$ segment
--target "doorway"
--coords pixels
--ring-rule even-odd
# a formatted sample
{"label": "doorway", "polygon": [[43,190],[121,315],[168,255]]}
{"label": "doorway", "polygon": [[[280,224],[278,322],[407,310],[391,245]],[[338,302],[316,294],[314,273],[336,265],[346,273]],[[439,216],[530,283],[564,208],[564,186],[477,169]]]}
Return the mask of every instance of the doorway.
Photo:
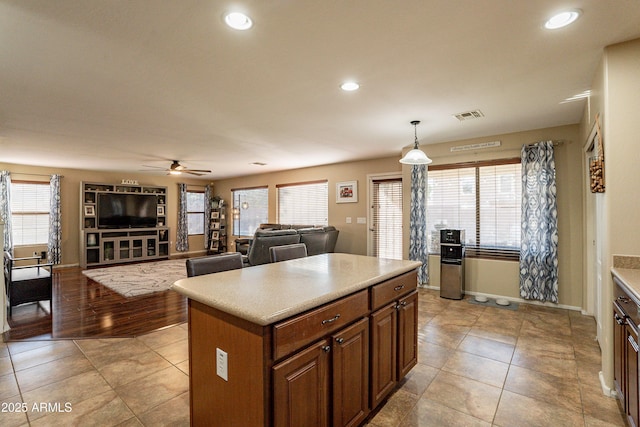
{"label": "doorway", "polygon": [[368,244],[368,255],[381,258],[396,259],[402,259],[403,253],[403,239],[402,208],[403,204],[402,191],[402,177],[400,173],[369,175],[368,180],[369,223]]}
{"label": "doorway", "polygon": [[[604,193],[591,193],[591,181],[589,173],[584,173],[585,179],[585,268],[584,272],[586,281],[586,314],[593,315],[596,321],[597,341],[603,346],[603,316],[607,314],[604,311],[602,291],[603,281],[603,262],[602,258],[603,226],[603,207]],[[598,116],[596,120],[584,147],[584,154],[585,170],[589,171],[590,160],[601,155],[597,139],[600,138]]]}

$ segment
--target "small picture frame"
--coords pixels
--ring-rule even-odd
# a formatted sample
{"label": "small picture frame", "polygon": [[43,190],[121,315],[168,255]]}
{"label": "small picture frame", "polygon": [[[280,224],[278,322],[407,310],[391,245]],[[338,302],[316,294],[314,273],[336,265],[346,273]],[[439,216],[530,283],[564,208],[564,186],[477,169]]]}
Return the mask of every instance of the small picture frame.
{"label": "small picture frame", "polygon": [[336,184],[336,203],[354,203],[358,202],[358,196],[357,181],[348,181],[344,182],[340,182]]}
{"label": "small picture frame", "polygon": [[219,241],[215,240],[212,239],[210,243],[210,250],[217,251],[219,247]]}
{"label": "small picture frame", "polygon": [[220,228],[220,223],[218,222],[212,222],[211,225],[211,229],[214,230],[219,230]]}
{"label": "small picture frame", "polygon": [[92,205],[85,205],[84,208],[84,215],[87,216],[95,216],[95,207]]}
{"label": "small picture frame", "polygon": [[211,214],[211,219],[219,219],[220,217],[220,212],[218,211],[212,211]]}
{"label": "small picture frame", "polygon": [[217,231],[212,231],[211,238],[213,240],[218,240],[219,238],[219,232]]}
{"label": "small picture frame", "polygon": [[163,206],[157,206],[157,215],[162,216],[166,215],[165,214],[165,207]]}

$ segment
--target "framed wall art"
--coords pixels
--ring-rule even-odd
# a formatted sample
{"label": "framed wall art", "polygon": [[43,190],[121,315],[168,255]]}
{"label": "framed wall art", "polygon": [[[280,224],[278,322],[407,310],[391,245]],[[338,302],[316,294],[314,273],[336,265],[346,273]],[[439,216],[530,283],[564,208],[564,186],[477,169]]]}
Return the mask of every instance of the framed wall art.
{"label": "framed wall art", "polygon": [[357,181],[347,181],[343,182],[336,183],[336,203],[354,203],[358,202],[358,196]]}

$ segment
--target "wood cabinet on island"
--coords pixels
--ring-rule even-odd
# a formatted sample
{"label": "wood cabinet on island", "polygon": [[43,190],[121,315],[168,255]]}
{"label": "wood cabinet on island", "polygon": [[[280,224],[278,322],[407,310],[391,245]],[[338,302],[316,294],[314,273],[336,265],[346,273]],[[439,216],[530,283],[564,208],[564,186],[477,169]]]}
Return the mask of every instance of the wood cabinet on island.
{"label": "wood cabinet on island", "polygon": [[[417,362],[417,268],[422,264],[417,261],[393,260],[349,254],[328,253],[293,260],[183,279],[174,283],[172,289],[188,297],[189,314],[190,412],[192,426],[218,425],[233,426],[359,426]],[[389,325],[381,326],[377,314],[389,307],[396,311],[389,318]],[[372,390],[372,384],[379,384],[381,377],[385,382],[385,390]]]}

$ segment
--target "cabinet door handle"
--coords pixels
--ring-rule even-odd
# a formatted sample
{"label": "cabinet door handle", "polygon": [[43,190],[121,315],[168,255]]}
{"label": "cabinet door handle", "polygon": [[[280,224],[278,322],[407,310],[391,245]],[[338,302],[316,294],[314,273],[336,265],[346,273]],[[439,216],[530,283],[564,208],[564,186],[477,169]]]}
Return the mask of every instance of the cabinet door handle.
{"label": "cabinet door handle", "polygon": [[618,325],[624,325],[625,321],[625,319],[620,317],[617,313],[614,315],[615,320]]}
{"label": "cabinet door handle", "polygon": [[617,299],[622,302],[625,303],[629,303],[631,301],[628,297],[622,296],[618,296]]}
{"label": "cabinet door handle", "polygon": [[340,318],[340,314],[337,314],[337,315],[330,319],[323,320],[321,323],[323,325],[335,322],[337,320]]}
{"label": "cabinet door handle", "polygon": [[340,337],[341,338],[337,338],[336,341],[338,344],[342,344],[345,341],[344,338]]}
{"label": "cabinet door handle", "polygon": [[628,336],[628,340],[631,345],[636,353],[639,351],[639,348],[637,343],[634,338],[630,335]]}
{"label": "cabinet door handle", "polygon": [[328,345],[326,345],[322,347],[322,350],[326,353],[328,353],[331,349],[332,348]]}
{"label": "cabinet door handle", "polygon": [[405,285],[404,284],[402,285],[396,286],[394,289],[394,291],[399,291],[403,289],[404,289]]}

